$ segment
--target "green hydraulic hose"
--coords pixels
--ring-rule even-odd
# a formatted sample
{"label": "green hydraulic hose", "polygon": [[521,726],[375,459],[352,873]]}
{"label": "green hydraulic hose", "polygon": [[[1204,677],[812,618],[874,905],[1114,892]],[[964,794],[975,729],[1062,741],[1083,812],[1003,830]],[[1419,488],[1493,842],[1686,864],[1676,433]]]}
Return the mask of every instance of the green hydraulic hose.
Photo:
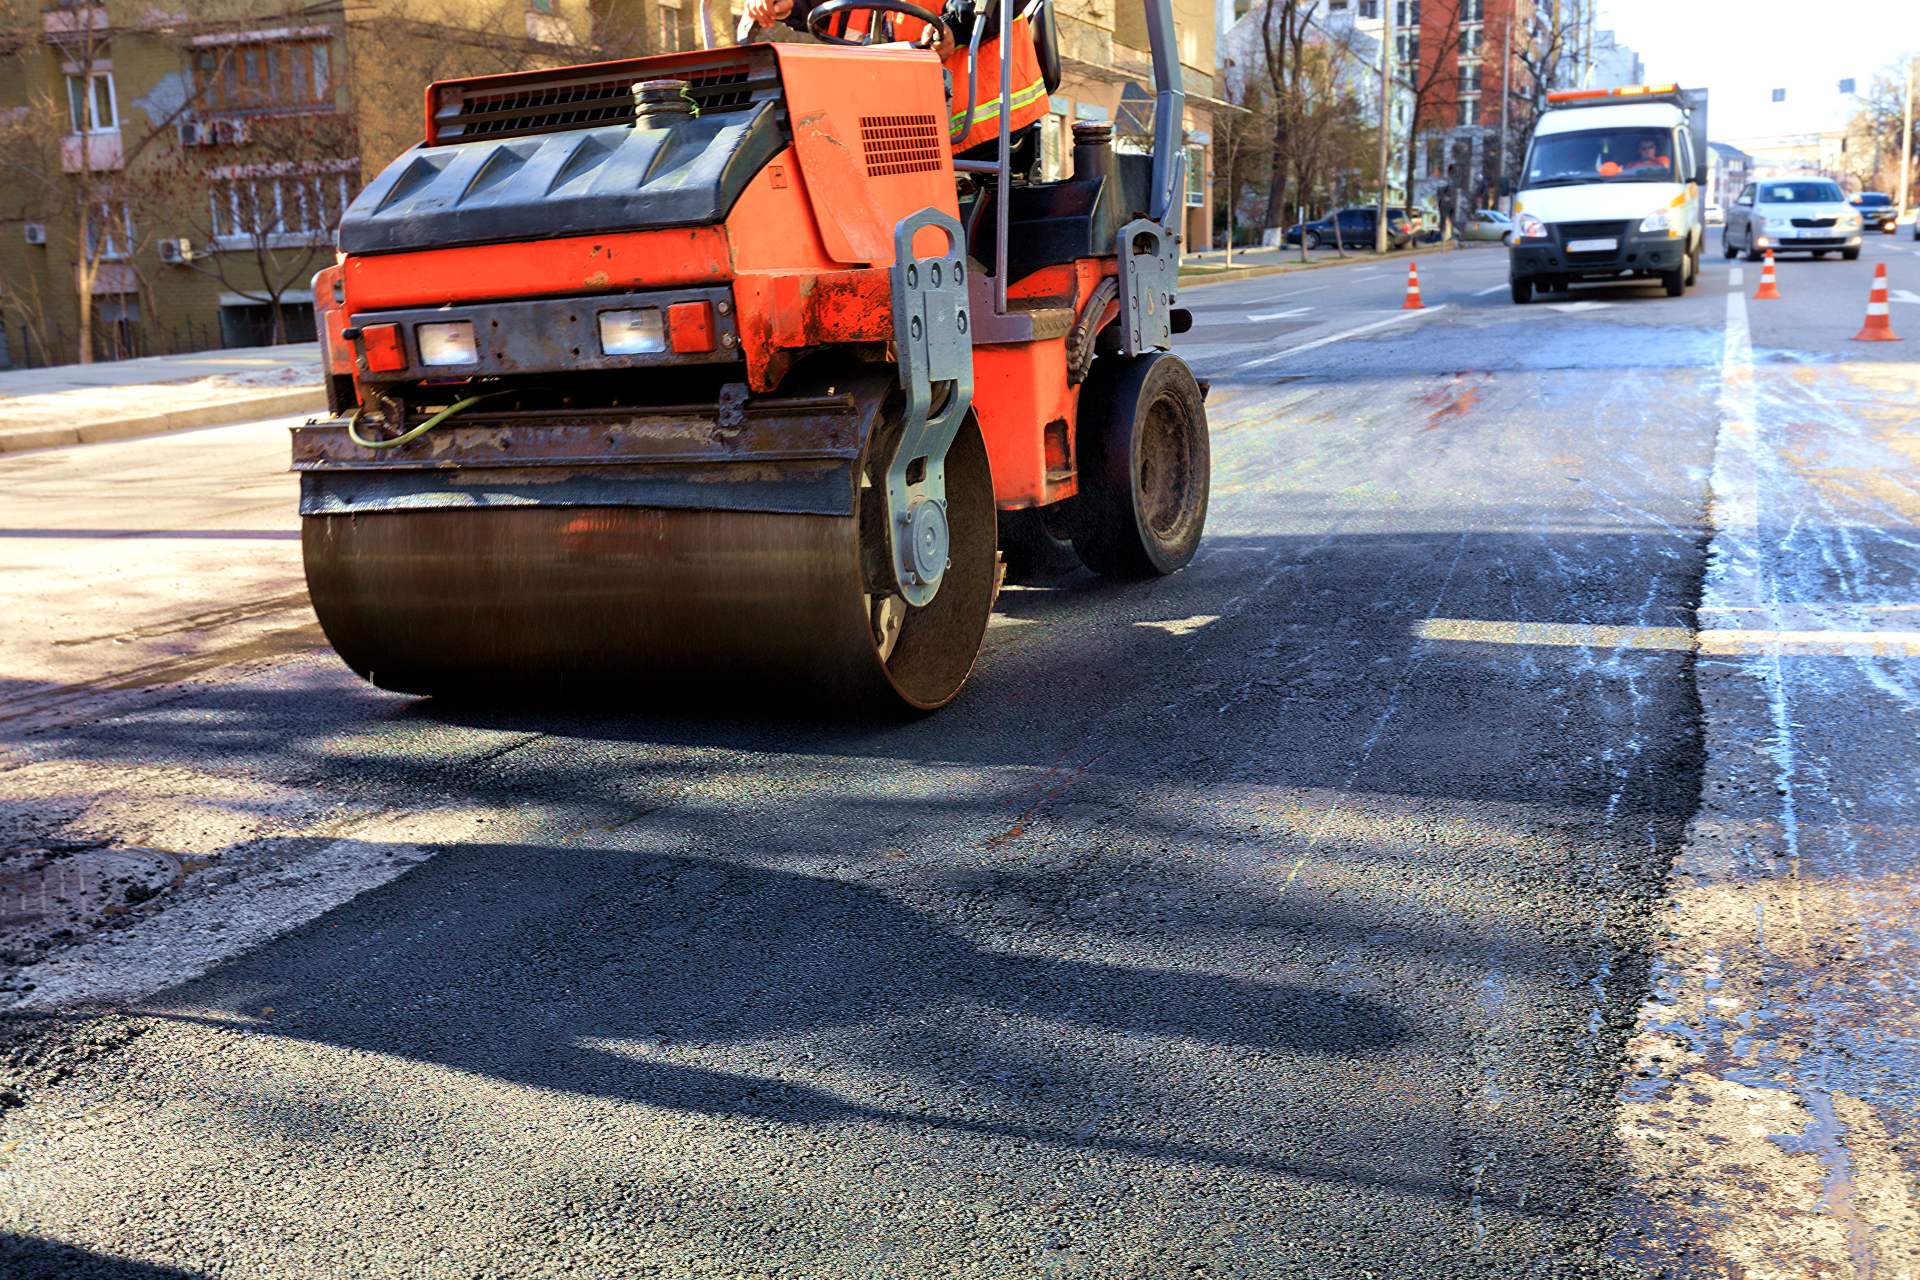
{"label": "green hydraulic hose", "polygon": [[494,391],[466,397],[438,411],[421,423],[398,436],[388,440],[374,440],[363,438],[357,429],[364,413],[364,406],[357,406],[347,425],[348,435],[353,442],[362,447],[375,450],[393,448],[412,442],[446,421],[482,401],[509,393],[505,391]]}

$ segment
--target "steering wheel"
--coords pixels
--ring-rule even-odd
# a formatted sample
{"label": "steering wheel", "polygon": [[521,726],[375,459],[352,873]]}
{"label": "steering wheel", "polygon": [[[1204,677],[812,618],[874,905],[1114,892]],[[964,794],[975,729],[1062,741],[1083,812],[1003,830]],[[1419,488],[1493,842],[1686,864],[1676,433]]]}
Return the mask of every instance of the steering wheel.
{"label": "steering wheel", "polygon": [[840,15],[862,10],[878,13],[893,13],[915,18],[935,29],[943,25],[940,16],[907,0],[826,0],[808,11],[807,24],[809,32],[824,43],[847,46],[862,46],[873,43],[873,35],[879,25],[871,20],[865,38],[855,39],[829,33],[824,29],[827,22]]}

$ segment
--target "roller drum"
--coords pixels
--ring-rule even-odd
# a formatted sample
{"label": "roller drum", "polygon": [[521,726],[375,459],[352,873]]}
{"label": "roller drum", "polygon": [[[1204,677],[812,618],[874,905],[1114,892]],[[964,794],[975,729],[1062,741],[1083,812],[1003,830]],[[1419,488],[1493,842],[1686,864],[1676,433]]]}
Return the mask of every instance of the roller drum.
{"label": "roller drum", "polygon": [[[976,428],[969,425],[951,447],[946,464],[952,558],[938,593],[925,608],[875,607],[862,550],[884,529],[872,510],[837,516],[623,506],[523,506],[309,515],[303,519],[303,547],[310,595],[327,638],[350,667],[380,687],[418,695],[500,696],[560,688],[623,694],[818,694],[832,699],[932,709],[952,700],[972,667],[990,613],[995,583],[995,512],[986,456]],[[860,504],[881,503],[880,490],[862,488]]]}

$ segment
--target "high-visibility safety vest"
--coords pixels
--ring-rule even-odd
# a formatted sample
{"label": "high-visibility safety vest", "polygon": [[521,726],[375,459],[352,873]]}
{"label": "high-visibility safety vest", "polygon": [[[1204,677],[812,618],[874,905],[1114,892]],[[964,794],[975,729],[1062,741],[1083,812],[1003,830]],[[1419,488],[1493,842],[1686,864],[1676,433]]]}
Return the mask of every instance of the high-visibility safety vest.
{"label": "high-visibility safety vest", "polygon": [[[953,82],[949,133],[965,129],[953,144],[955,154],[998,140],[1000,108],[1000,46],[997,38],[982,40],[978,55],[974,105],[970,117],[966,111],[968,47],[960,42],[944,64]],[[1027,19],[1018,16],[1011,25],[1012,50],[1010,130],[1016,131],[1042,120],[1048,108],[1048,95]],[[833,33],[851,39],[865,34],[874,10],[855,10],[841,15]],[[889,14],[893,39],[917,43],[926,26],[919,19]]]}

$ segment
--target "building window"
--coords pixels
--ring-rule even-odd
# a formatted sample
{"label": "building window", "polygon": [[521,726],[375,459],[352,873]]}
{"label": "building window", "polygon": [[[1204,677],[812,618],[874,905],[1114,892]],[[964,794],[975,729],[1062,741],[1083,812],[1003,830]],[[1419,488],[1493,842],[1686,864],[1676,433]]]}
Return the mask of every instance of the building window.
{"label": "building window", "polygon": [[1777,103],[1785,102],[1786,92],[1783,88],[1777,88],[1772,90],[1771,95],[1772,102]]}
{"label": "building window", "polygon": [[1472,126],[1478,123],[1478,98],[1470,96],[1459,98],[1459,125],[1464,126]]}
{"label": "building window", "polygon": [[1420,0],[1395,0],[1395,23],[1397,27],[1417,27],[1420,23]]}
{"label": "building window", "polygon": [[350,198],[349,174],[354,162],[344,161],[329,165],[326,172],[298,171],[289,166],[258,166],[217,177],[210,193],[211,227],[216,243],[229,247],[249,245],[258,240],[296,244],[327,242]]}
{"label": "building window", "polygon": [[1380,15],[1379,0],[1358,0],[1356,13],[1359,18],[1369,20],[1378,19]]}
{"label": "building window", "polygon": [[195,90],[206,113],[236,113],[331,106],[333,95],[329,41],[324,38],[249,41],[196,50],[193,59]]}
{"label": "building window", "polygon": [[1838,90],[1841,94],[1852,95],[1856,93],[1856,83],[1855,79],[1849,78],[1839,80]]}
{"label": "building window", "polygon": [[103,133],[118,130],[117,97],[111,72],[94,72],[87,74],[69,74],[65,77],[70,117],[70,128],[73,133]]}
{"label": "building window", "polygon": [[1459,68],[1458,85],[1458,92],[1463,95],[1477,94],[1481,88],[1481,63],[1464,64]]}
{"label": "building window", "polygon": [[114,261],[126,259],[131,253],[134,241],[134,225],[130,208],[125,202],[103,200],[95,203],[90,210],[87,224],[85,249],[88,259],[94,261]]}
{"label": "building window", "polygon": [[1484,0],[1460,0],[1457,20],[1461,23],[1479,22],[1484,20]]}
{"label": "building window", "polygon": [[1462,59],[1478,56],[1482,46],[1484,28],[1479,23],[1461,27],[1459,45],[1460,55]]}
{"label": "building window", "polygon": [[1396,59],[1401,67],[1418,67],[1420,55],[1420,40],[1417,31],[1396,35]]}
{"label": "building window", "polygon": [[1186,204],[1190,207],[1200,207],[1205,205],[1205,148],[1198,146],[1188,145],[1186,149]]}
{"label": "building window", "polygon": [[657,9],[658,21],[658,51],[665,52],[681,51],[681,15],[677,9],[662,6]]}

